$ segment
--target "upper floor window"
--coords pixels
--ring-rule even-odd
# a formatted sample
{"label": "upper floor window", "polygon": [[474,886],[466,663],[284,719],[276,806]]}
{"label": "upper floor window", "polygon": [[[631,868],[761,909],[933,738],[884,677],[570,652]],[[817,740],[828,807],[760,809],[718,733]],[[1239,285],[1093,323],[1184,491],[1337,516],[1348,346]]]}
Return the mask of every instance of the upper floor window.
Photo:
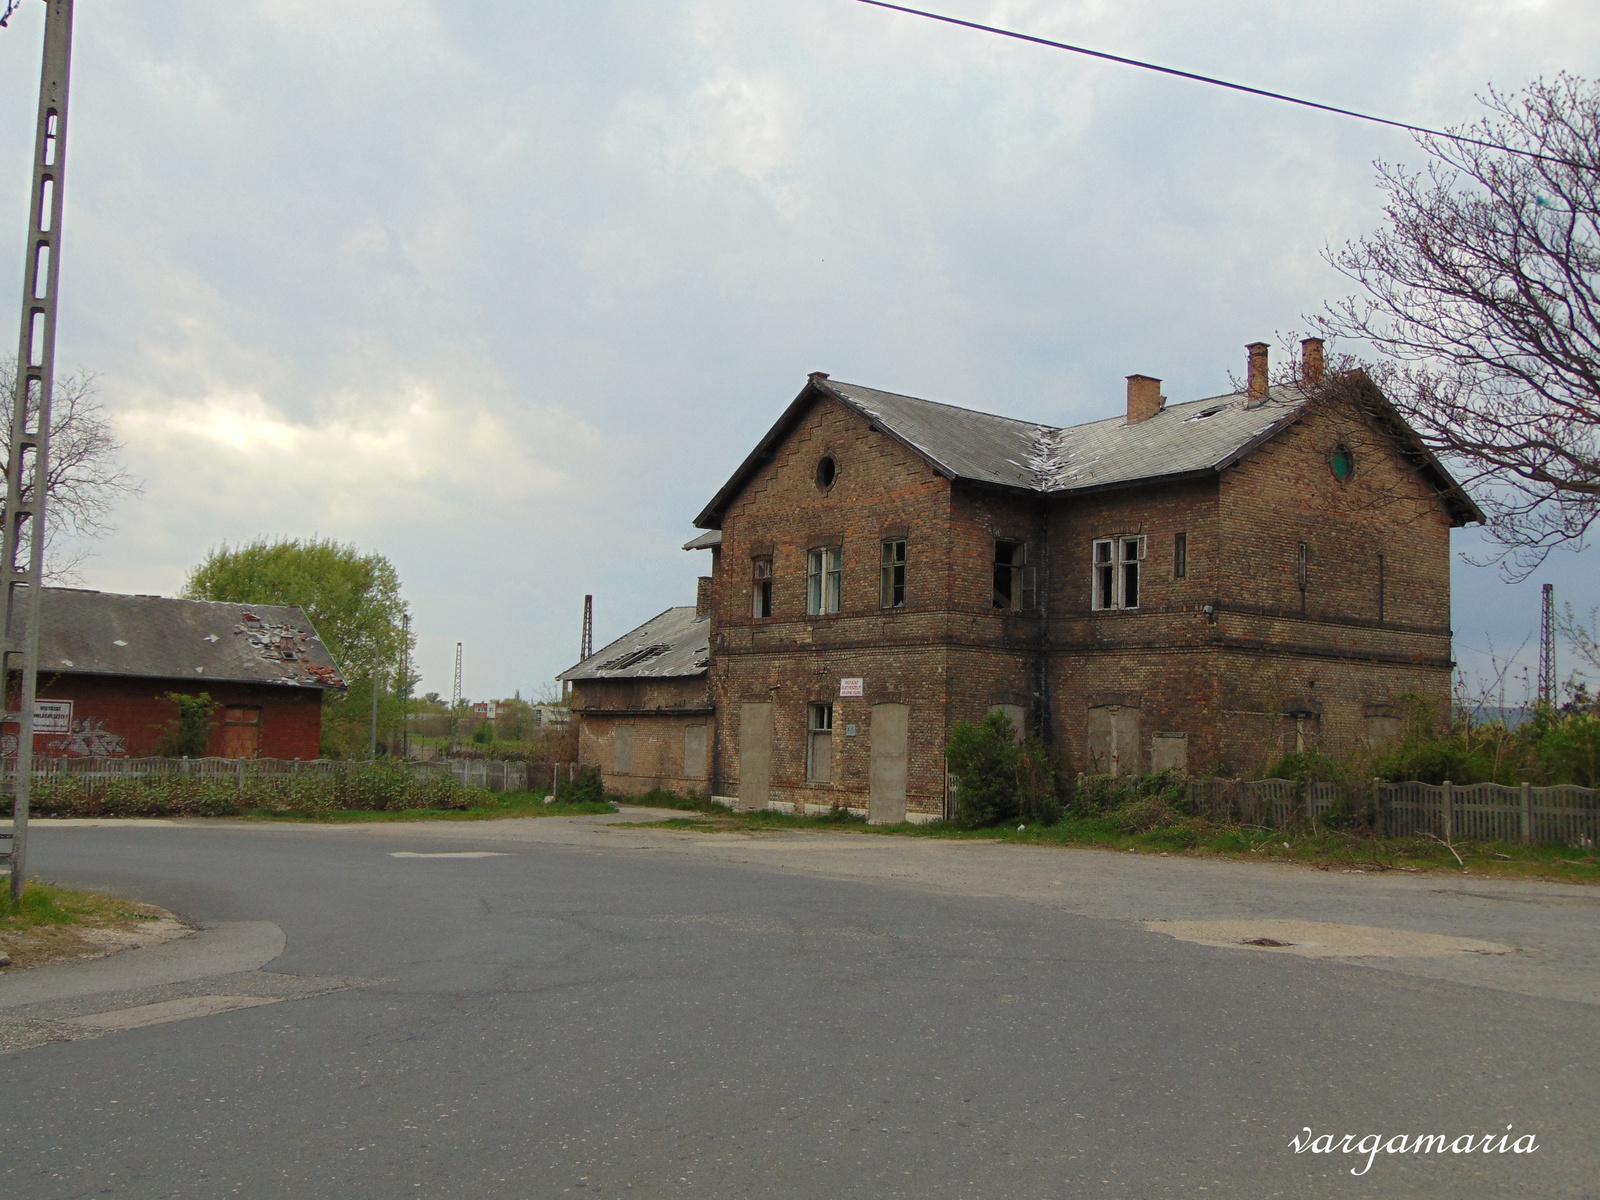
{"label": "upper floor window", "polygon": [[1025,542],[996,539],[994,546],[993,591],[993,608],[1014,611],[1024,611],[1036,608],[1035,569],[1027,563],[1027,547]]}
{"label": "upper floor window", "polygon": [[842,587],[842,549],[838,547],[825,547],[808,551],[808,588],[807,614],[812,616],[839,613]]}
{"label": "upper floor window", "polygon": [[752,617],[765,618],[772,616],[773,560],[771,556],[761,556],[753,559]]}
{"label": "upper floor window", "polygon": [[1187,577],[1187,532],[1179,532],[1174,534],[1173,578],[1181,579]]}
{"label": "upper floor window", "polygon": [[1093,610],[1130,609],[1139,607],[1141,561],[1144,556],[1144,538],[1134,536],[1097,540],[1093,543],[1091,595]]}
{"label": "upper floor window", "polygon": [[886,539],[881,544],[881,582],[880,605],[884,609],[904,607],[906,602],[906,578],[907,544],[906,539]]}

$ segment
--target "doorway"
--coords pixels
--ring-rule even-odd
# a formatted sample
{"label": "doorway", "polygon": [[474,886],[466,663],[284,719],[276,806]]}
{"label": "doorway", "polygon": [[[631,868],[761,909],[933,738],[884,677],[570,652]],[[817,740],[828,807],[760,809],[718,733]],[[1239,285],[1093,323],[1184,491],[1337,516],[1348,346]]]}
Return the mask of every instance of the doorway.
{"label": "doorway", "polygon": [[906,820],[907,796],[908,706],[900,703],[880,703],[872,707],[870,734],[869,792],[868,819],[870,824],[896,824]]}
{"label": "doorway", "polygon": [[739,790],[737,807],[741,810],[764,810],[768,807],[773,723],[771,702],[749,702],[741,705],[739,745]]}
{"label": "doorway", "polygon": [[261,743],[262,708],[254,706],[229,706],[225,707],[221,756],[230,759],[254,759],[260,757]]}

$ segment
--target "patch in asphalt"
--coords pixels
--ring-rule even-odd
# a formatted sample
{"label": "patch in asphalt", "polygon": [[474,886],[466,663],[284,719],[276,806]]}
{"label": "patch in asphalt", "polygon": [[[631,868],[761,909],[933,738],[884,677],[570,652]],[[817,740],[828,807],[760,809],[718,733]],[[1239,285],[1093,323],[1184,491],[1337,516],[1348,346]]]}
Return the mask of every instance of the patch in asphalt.
{"label": "patch in asphalt", "polygon": [[388,853],[390,857],[405,859],[479,859],[493,857],[507,856],[507,852],[414,852],[401,851]]}
{"label": "patch in asphalt", "polygon": [[0,1012],[0,1053],[29,1049],[55,1043],[93,1038],[175,1021],[206,1017],[247,1008],[309,998],[347,989],[369,986],[384,980],[349,977],[302,976],[259,970],[252,970],[136,989],[39,1002]]}
{"label": "patch in asphalt", "polygon": [[133,1029],[180,1020],[212,1015],[244,1008],[276,1003],[280,998],[236,995],[203,995],[92,1014],[74,1019],[68,1023],[105,1032]]}
{"label": "patch in asphalt", "polygon": [[1366,926],[1281,919],[1235,920],[1207,921],[1146,921],[1145,928],[1177,939],[1211,947],[1245,949],[1318,958],[1397,958],[1436,957],[1460,954],[1499,955],[1515,953],[1520,947],[1475,939]]}

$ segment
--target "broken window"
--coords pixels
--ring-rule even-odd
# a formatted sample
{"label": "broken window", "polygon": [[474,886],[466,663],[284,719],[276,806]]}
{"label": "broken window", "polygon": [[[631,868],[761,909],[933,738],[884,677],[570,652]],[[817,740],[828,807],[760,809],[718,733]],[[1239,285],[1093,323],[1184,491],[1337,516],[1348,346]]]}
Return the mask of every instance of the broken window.
{"label": "broken window", "polygon": [[1381,625],[1385,620],[1385,556],[1380,553],[1377,557],[1377,619]]}
{"label": "broken window", "polygon": [[1304,606],[1305,594],[1308,588],[1309,576],[1309,551],[1308,544],[1304,542],[1299,542],[1297,552],[1297,566],[1296,570],[1297,586],[1302,595],[1302,607]]}
{"label": "broken window", "polygon": [[1141,562],[1145,553],[1145,540],[1138,536],[1098,539],[1093,543],[1091,593],[1092,608],[1097,611],[1122,608],[1131,609],[1139,607]]}
{"label": "broken window", "polygon": [[753,558],[753,590],[752,615],[756,618],[766,618],[772,615],[773,560],[771,555]]}
{"label": "broken window", "polygon": [[672,648],[666,644],[654,644],[643,647],[636,648],[599,665],[598,670],[609,671],[625,669],[666,653]]}
{"label": "broken window", "polygon": [[1027,564],[1027,548],[1025,542],[996,539],[994,546],[993,591],[993,608],[1014,611],[1027,611],[1036,608],[1035,569]]}
{"label": "broken window", "polygon": [[833,703],[813,703],[808,705],[807,778],[809,782],[831,783],[831,757],[834,708]]}
{"label": "broken window", "polygon": [[808,551],[808,615],[834,614],[839,612],[842,587],[842,549],[838,547],[827,547]]}
{"label": "broken window", "polygon": [[906,602],[906,576],[907,544],[905,539],[889,539],[882,542],[881,562],[882,560],[880,606],[887,609],[904,607]]}
{"label": "broken window", "polygon": [[1179,532],[1174,534],[1174,546],[1173,569],[1174,578],[1186,578],[1187,572],[1187,537],[1186,532]]}

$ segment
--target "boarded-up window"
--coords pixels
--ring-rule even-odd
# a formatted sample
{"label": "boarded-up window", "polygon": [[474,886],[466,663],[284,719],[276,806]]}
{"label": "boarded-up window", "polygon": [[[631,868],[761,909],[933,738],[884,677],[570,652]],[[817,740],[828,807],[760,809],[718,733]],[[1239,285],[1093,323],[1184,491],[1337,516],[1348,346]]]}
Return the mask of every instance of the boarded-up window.
{"label": "boarded-up window", "polygon": [[612,773],[618,775],[631,775],[633,771],[634,743],[634,725],[618,725],[614,730],[612,737]]}
{"label": "boarded-up window", "polygon": [[1139,749],[1139,709],[1124,705],[1110,704],[1089,708],[1087,716],[1086,747],[1086,773],[1110,775],[1139,774],[1143,771]]}
{"label": "boarded-up window", "polygon": [[684,778],[705,778],[707,771],[707,730],[705,725],[692,725],[685,728],[684,735]]}
{"label": "boarded-up window", "polygon": [[1152,772],[1171,770],[1186,775],[1188,770],[1187,735],[1180,732],[1156,732],[1152,739],[1150,768]]}
{"label": "boarded-up window", "polygon": [[989,707],[988,713],[1003,712],[1011,723],[1015,738],[1019,742],[1025,739],[1025,710],[1021,705],[1011,704],[994,704]]}

